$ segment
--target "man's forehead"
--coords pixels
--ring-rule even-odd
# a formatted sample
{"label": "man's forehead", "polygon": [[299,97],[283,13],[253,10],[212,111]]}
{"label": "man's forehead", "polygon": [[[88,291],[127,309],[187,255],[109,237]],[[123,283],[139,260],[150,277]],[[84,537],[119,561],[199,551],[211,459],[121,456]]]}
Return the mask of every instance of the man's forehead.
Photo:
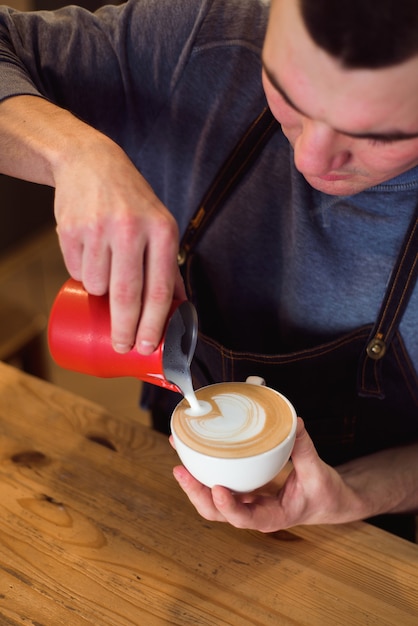
{"label": "man's forehead", "polygon": [[[392,141],[398,141],[418,138],[418,122],[417,124],[417,131],[407,132],[399,128],[388,126],[383,132],[373,132],[369,131],[363,132],[357,132],[340,128],[333,128],[338,132],[345,135],[357,138]],[[292,100],[280,83],[273,71],[271,71],[266,63],[263,62],[263,69],[269,81],[288,105],[296,111],[305,117],[310,117],[307,111],[303,110],[295,103]]]}
{"label": "man's forehead", "polygon": [[355,136],[384,134],[394,139],[416,137],[418,133],[418,57],[397,66],[375,70],[349,70],[341,66],[339,62],[317,46],[310,37],[302,21],[296,0],[273,0],[263,55],[263,64],[269,81],[291,107],[304,115],[318,119],[331,117],[333,127]]}

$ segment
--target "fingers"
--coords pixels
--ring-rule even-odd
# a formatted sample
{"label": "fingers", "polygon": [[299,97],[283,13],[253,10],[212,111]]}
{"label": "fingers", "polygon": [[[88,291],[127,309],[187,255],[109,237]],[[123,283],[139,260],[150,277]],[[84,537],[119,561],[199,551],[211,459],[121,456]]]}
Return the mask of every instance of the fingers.
{"label": "fingers", "polygon": [[[186,470],[184,466],[178,466],[173,469],[173,475],[196,509],[201,516],[210,521],[220,521],[225,522],[227,520],[217,508],[213,500],[211,490],[199,482]],[[220,487],[221,490],[228,491],[224,488]]]}
{"label": "fingers", "polygon": [[188,472],[184,466],[178,466],[173,469],[173,474],[180,486],[186,494],[193,505],[201,516],[210,521],[229,522],[230,524],[239,528],[255,528],[252,518],[252,511],[253,503],[251,498],[249,503],[245,502],[247,495],[242,496],[244,502],[239,502],[239,496],[234,496],[232,492],[226,488],[221,486],[216,486],[210,489],[199,482]]}
{"label": "fingers", "polygon": [[157,216],[156,214],[148,239],[144,264],[144,279],[142,309],[136,339],[136,349],[143,354],[149,354],[158,346],[167,318],[172,303],[176,277],[178,272],[177,260],[178,242],[178,234],[176,222],[169,215]]}
{"label": "fingers", "polygon": [[299,416],[297,427],[295,443],[292,453],[292,461],[295,469],[301,482],[312,480],[319,468],[322,468],[323,464],[322,460],[320,459],[313,443],[305,427],[303,420]]}
{"label": "fingers", "polygon": [[132,229],[126,233],[119,227],[117,239],[113,244],[111,273],[109,290],[112,327],[112,343],[117,352],[126,352],[135,344],[137,350],[143,354],[151,354],[159,344],[172,302],[177,265],[176,259],[178,240],[176,224],[169,214],[153,216],[152,222],[144,225],[142,232],[138,233],[138,229]]}
{"label": "fingers", "polygon": [[83,230],[74,225],[66,224],[68,225],[61,224],[57,228],[61,248],[68,272],[76,280],[81,281],[88,292],[93,295],[103,295],[108,292],[111,258],[111,253],[106,237],[100,235],[92,229],[91,233],[88,229]]}
{"label": "fingers", "polygon": [[111,251],[105,237],[101,238],[96,235],[85,242],[83,249],[81,268],[81,280],[85,288],[90,294],[100,296],[106,294],[108,290],[108,285],[111,266]]}
{"label": "fingers", "polygon": [[111,320],[111,333],[113,346],[116,351],[122,353],[129,351],[134,344],[141,312],[143,285],[143,270],[146,242],[145,228],[139,230],[138,225],[127,217],[113,224],[113,232],[109,234],[112,258],[111,259],[110,276],[108,285]]}
{"label": "fingers", "polygon": [[257,530],[263,532],[271,532],[283,527],[284,519],[277,497],[267,496],[258,496],[254,494],[234,494],[226,488],[221,486],[215,486],[210,490],[195,479],[191,475],[183,466],[178,466],[173,469],[174,476],[185,493],[200,515],[210,521],[227,522],[236,528]]}
{"label": "fingers", "polygon": [[131,202],[118,198],[118,202],[100,206],[100,211],[96,212],[91,208],[86,216],[81,209],[64,210],[60,207],[57,212],[60,217],[57,229],[64,258],[68,271],[73,278],[81,281],[88,292],[93,295],[102,295],[108,292],[110,306],[112,343],[116,351],[123,353],[128,351],[135,345],[141,353],[150,354],[159,344],[172,302],[174,289],[183,298],[185,294],[177,264],[178,236],[177,225],[173,217],[154,195],[148,186],[140,183],[137,202]]}

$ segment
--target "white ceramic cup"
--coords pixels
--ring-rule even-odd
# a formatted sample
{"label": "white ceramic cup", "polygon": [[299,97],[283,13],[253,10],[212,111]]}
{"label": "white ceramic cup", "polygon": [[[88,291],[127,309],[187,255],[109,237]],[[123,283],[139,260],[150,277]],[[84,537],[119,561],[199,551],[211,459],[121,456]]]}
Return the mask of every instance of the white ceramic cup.
{"label": "white ceramic cup", "polygon": [[204,414],[199,416],[185,415],[184,409],[190,407],[184,398],[175,409],[171,419],[171,430],[176,450],[182,463],[195,478],[206,486],[222,485],[236,492],[250,492],[268,483],[281,471],[289,459],[293,448],[296,434],[297,417],[294,407],[283,395],[272,389],[261,385],[259,377],[251,377],[244,383],[221,383],[209,386],[196,391],[199,402],[213,392],[216,396],[214,408],[208,417]]}

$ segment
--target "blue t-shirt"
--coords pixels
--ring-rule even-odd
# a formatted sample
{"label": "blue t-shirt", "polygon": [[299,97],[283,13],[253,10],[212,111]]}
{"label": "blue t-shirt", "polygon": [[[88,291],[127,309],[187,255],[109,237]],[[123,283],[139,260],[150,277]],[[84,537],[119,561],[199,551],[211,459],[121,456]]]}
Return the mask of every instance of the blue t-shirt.
{"label": "blue t-shirt", "polygon": [[[0,9],[0,99],[19,94],[41,95],[70,110],[120,144],[176,218],[182,232],[223,161],[248,126],[266,104],[261,83],[261,51],[268,15],[267,0],[133,0],[119,7],[105,7],[93,14],[75,6],[52,13],[18,13],[4,7]],[[312,189],[294,167],[292,148],[280,131],[269,142],[258,161],[210,225],[198,247],[211,297],[211,314],[219,320],[227,346],[234,350],[280,353],[304,348],[317,337],[318,342],[375,321],[396,256],[418,200],[418,168],[352,197],[329,196]],[[410,357],[418,371],[418,291],[416,287],[400,326]]]}

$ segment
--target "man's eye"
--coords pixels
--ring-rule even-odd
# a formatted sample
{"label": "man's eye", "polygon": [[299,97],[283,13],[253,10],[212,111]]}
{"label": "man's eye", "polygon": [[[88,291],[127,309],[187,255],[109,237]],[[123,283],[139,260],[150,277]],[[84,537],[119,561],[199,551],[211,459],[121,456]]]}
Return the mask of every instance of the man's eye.
{"label": "man's eye", "polygon": [[373,145],[393,144],[407,141],[416,140],[418,137],[418,135],[410,134],[412,135],[404,134],[397,134],[395,135],[381,135],[365,137],[370,144]]}

